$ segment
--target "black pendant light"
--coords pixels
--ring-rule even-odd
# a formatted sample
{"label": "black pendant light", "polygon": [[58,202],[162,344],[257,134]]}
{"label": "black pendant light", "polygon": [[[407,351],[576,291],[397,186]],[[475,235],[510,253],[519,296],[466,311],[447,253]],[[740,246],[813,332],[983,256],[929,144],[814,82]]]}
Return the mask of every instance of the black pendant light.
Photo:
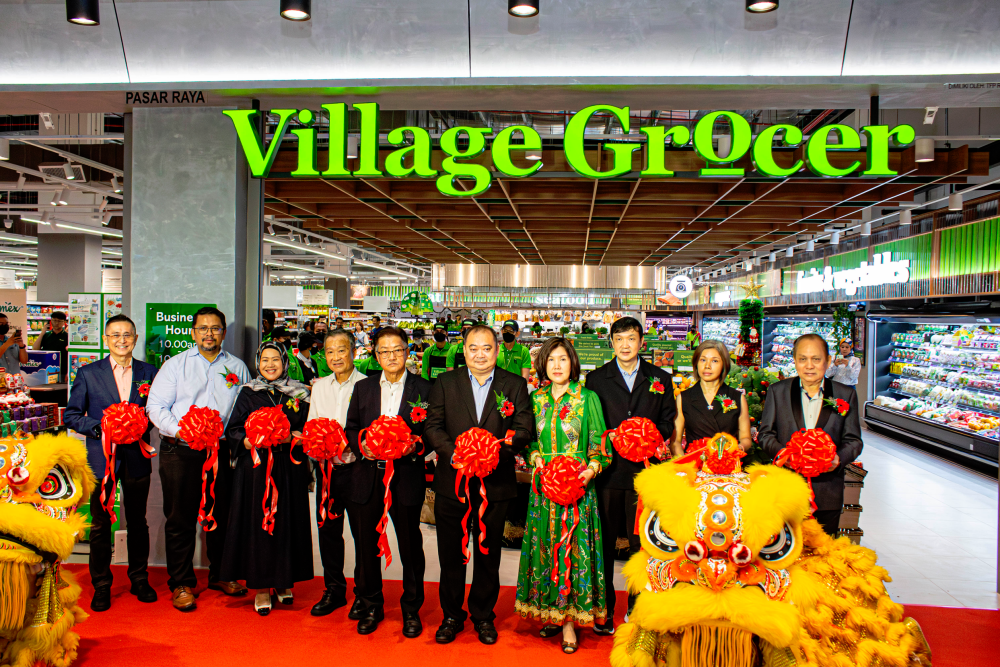
{"label": "black pendant light", "polygon": [[67,21],[74,24],[86,26],[95,26],[100,25],[99,4],[99,0],[66,0]]}
{"label": "black pendant light", "polygon": [[523,18],[536,16],[539,12],[539,0],[508,0],[508,13],[513,17]]}
{"label": "black pendant light", "polygon": [[753,13],[767,13],[778,9],[779,4],[779,0],[746,0],[746,11]]}
{"label": "black pendant light", "polygon": [[287,20],[296,21],[307,21],[311,19],[311,0],[280,0],[280,15]]}

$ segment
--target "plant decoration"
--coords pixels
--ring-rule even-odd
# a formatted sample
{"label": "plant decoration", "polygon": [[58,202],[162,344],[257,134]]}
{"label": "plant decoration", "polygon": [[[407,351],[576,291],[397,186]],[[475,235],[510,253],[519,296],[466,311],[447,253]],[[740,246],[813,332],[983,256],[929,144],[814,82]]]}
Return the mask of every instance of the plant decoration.
{"label": "plant decoration", "polygon": [[740,326],[736,361],[741,366],[759,366],[762,359],[762,337],[757,334],[762,331],[762,322],[764,310],[762,302],[755,296],[749,296],[740,302],[738,311]]}
{"label": "plant decoration", "polygon": [[570,331],[569,327],[565,326],[564,326],[560,328],[560,332],[562,336],[566,336]]}
{"label": "plant decoration", "polygon": [[[834,311],[833,332],[836,342],[846,338],[853,341],[854,320],[856,314],[849,310],[845,304],[838,305]],[[836,350],[832,352],[836,354]]]}

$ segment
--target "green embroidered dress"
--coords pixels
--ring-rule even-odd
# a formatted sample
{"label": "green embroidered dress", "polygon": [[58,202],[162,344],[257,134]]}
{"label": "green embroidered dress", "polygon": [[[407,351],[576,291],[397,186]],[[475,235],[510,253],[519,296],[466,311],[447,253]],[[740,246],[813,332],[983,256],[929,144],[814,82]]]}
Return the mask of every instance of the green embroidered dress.
{"label": "green embroidered dress", "polygon": [[[571,551],[570,587],[568,591],[560,591],[564,572],[562,562],[565,549],[560,550],[558,560],[555,552],[561,537],[563,506],[550,502],[543,494],[538,480],[539,494],[531,490],[519,569],[515,609],[523,617],[559,625],[570,619],[580,626],[606,622],[606,593],[600,523],[594,482],[589,483],[584,496],[579,502],[579,524],[570,539]],[[599,474],[610,462],[610,454],[602,455],[600,443],[605,427],[601,405],[598,396],[578,382],[571,382],[568,389],[558,401],[553,401],[550,384],[533,393],[532,401],[539,439],[526,456],[530,463],[537,452],[547,462],[557,455],[573,455],[587,464],[597,461]],[[559,567],[559,582],[553,582],[553,567]],[[566,526],[572,529],[572,508]]]}

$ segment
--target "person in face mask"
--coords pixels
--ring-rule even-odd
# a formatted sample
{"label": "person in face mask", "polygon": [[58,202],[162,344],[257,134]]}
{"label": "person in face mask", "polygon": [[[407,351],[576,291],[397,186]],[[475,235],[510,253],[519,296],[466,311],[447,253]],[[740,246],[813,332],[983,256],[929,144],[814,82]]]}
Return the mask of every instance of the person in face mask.
{"label": "person in face mask", "polygon": [[9,336],[10,328],[7,315],[0,313],[0,364],[7,372],[12,374],[20,372],[20,363],[28,363],[28,356],[25,343],[22,339],[20,330],[15,330],[13,334]]}
{"label": "person in face mask", "polygon": [[466,366],[464,351],[464,345],[465,337],[470,329],[477,324],[474,319],[466,319],[462,320],[461,334],[461,338],[452,345],[448,355],[447,366],[447,370],[453,370],[456,368]]}
{"label": "person in face mask", "polygon": [[424,379],[433,382],[436,377],[447,370],[447,363],[450,347],[447,343],[447,329],[444,323],[440,322],[434,325],[433,334],[434,343],[424,351],[422,362],[422,375]]}
{"label": "person in face mask", "polygon": [[506,320],[503,325],[501,332],[503,341],[499,350],[497,366],[515,374],[519,374],[526,379],[530,378],[531,356],[528,348],[516,342],[519,328],[517,320]]}
{"label": "person in face mask", "polygon": [[423,354],[428,345],[425,341],[425,330],[421,327],[417,327],[413,329],[412,340],[409,349],[411,353],[416,353],[418,359],[422,359]]}

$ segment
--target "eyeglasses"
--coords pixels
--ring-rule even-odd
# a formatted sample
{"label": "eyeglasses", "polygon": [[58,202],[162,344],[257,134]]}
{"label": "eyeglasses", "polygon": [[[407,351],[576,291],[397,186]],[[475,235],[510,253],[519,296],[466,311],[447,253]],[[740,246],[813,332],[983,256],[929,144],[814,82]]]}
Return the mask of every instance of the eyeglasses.
{"label": "eyeglasses", "polygon": [[207,326],[194,327],[195,332],[201,335],[210,332],[214,335],[220,334],[225,331],[224,327],[218,326],[209,327]]}
{"label": "eyeglasses", "polygon": [[407,354],[407,348],[395,348],[393,349],[379,349],[378,352],[379,356],[388,357],[394,357]]}
{"label": "eyeglasses", "polygon": [[136,338],[135,334],[126,333],[124,334],[114,333],[116,334],[105,334],[107,338],[111,340],[116,342],[120,340],[126,342],[128,342]]}

